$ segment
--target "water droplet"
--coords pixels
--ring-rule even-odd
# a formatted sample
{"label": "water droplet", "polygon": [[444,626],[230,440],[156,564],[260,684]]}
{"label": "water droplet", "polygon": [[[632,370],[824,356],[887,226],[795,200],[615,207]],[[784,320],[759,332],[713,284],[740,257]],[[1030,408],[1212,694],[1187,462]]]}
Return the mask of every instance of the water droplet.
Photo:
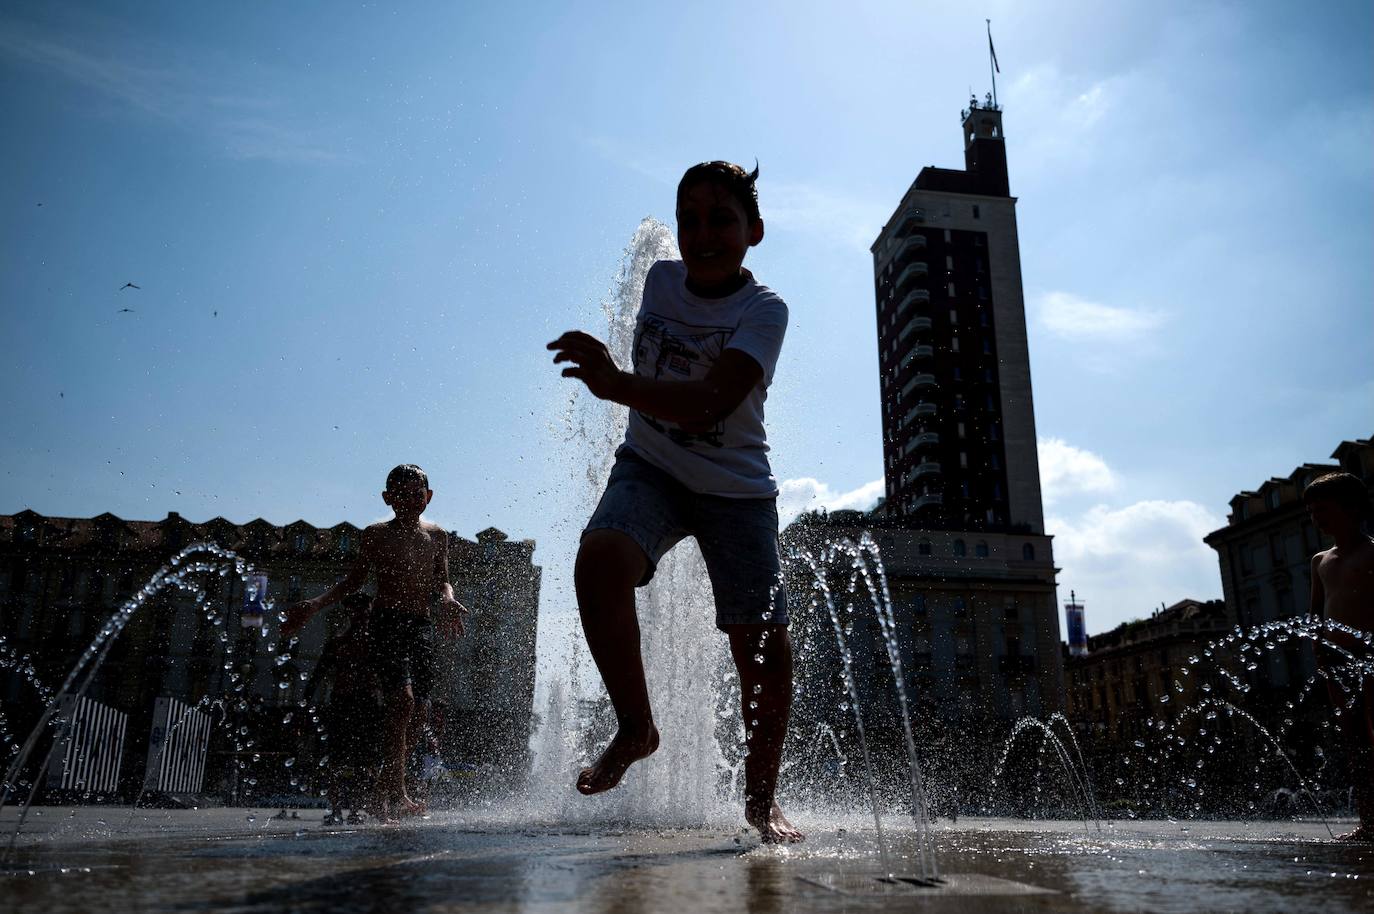
{"label": "water droplet", "polygon": [[764,655],[761,653],[756,653],[753,658],[756,664],[763,664],[765,661]]}
{"label": "water droplet", "polygon": [[291,757],[284,761],[284,766],[289,769],[294,766],[295,762],[295,758]]}

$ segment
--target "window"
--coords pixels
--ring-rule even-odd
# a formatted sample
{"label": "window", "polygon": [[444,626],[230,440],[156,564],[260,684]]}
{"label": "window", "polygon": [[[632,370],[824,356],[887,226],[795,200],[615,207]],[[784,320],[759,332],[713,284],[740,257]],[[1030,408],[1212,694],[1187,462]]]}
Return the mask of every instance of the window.
{"label": "window", "polygon": [[985,266],[983,258],[979,256],[975,258],[975,267],[977,272],[981,273],[985,272]]}
{"label": "window", "polygon": [[1000,470],[1000,459],[998,455],[994,454],[989,457],[989,467],[994,470]]}
{"label": "window", "polygon": [[995,482],[993,488],[993,496],[995,500],[1002,500],[1003,496],[1002,489],[1000,482]]}
{"label": "window", "polygon": [[970,497],[970,487],[968,481],[961,482],[961,493],[964,498]]}
{"label": "window", "polygon": [[983,248],[985,243],[983,233],[978,233],[980,234],[975,235],[974,241],[975,247]]}
{"label": "window", "polygon": [[962,411],[965,407],[964,398],[962,394],[956,394],[954,398],[954,407],[956,411]]}
{"label": "window", "polygon": [[307,539],[305,533],[297,533],[295,537],[295,547],[296,551],[305,551],[307,543]]}
{"label": "window", "polygon": [[985,397],[985,409],[990,412],[995,410],[996,408],[995,400],[992,394],[988,393]]}
{"label": "window", "polygon": [[957,431],[958,437],[962,439],[966,437],[966,428],[964,422],[957,423]]}
{"label": "window", "polygon": [[950,243],[952,240],[951,230],[946,228],[943,232],[943,239],[945,243]]}
{"label": "window", "polygon": [[988,327],[990,323],[988,314],[986,310],[980,309],[979,312],[979,322],[981,327]]}
{"label": "window", "polygon": [[999,440],[999,430],[998,425],[994,423],[989,426],[989,440],[994,441]]}
{"label": "window", "polygon": [[954,298],[956,294],[955,288],[955,284],[953,282],[949,282],[947,289],[948,295],[950,298]]}
{"label": "window", "polygon": [[992,383],[994,379],[993,376],[993,372],[991,368],[984,368],[982,374],[984,383]]}
{"label": "window", "polygon": [[[961,539],[957,539],[953,545],[953,552],[956,557],[962,557],[966,556],[966,543]],[[961,597],[959,602],[963,602]]]}
{"label": "window", "polygon": [[1270,491],[1268,497],[1269,507],[1272,509],[1276,509],[1280,507],[1281,499],[1281,492],[1276,488]]}
{"label": "window", "polygon": [[1007,602],[1004,606],[1004,619],[1008,621],[1014,621],[1018,619],[1019,615],[1019,607],[1014,599]]}
{"label": "window", "polygon": [[975,548],[975,556],[985,558],[989,556],[990,552],[988,543],[984,541],[980,541]]}
{"label": "window", "polygon": [[947,271],[952,271],[954,268],[954,261],[952,255],[946,255],[945,262]]}
{"label": "window", "polygon": [[960,343],[957,335],[952,338],[951,345],[951,351],[956,352],[960,352]]}
{"label": "window", "polygon": [[980,219],[980,206],[976,204],[972,205],[972,217],[975,219]]}
{"label": "window", "polygon": [[[922,540],[918,545],[918,555],[927,556],[931,555],[932,549],[931,543],[927,540]],[[921,597],[921,603],[924,607],[924,597]]]}
{"label": "window", "polygon": [[986,301],[988,298],[987,289],[981,285],[977,287],[977,296],[979,300]]}
{"label": "window", "polygon": [[961,468],[968,468],[968,456],[966,452],[960,452],[959,462]]}
{"label": "window", "polygon": [[[913,606],[915,612],[922,614],[926,613],[927,609],[926,594],[918,594],[914,597]],[[926,649],[929,650],[928,643]],[[928,547],[928,543],[924,544]]]}
{"label": "window", "polygon": [[952,308],[949,312],[949,320],[952,325],[956,325],[958,322],[958,318],[957,311]]}
{"label": "window", "polygon": [[351,544],[349,535],[346,533],[342,533],[339,538],[339,545],[338,547],[341,552],[347,552],[349,549]]}
{"label": "window", "polygon": [[960,367],[957,366],[952,369],[952,376],[953,380],[958,381],[962,380],[962,372]]}
{"label": "window", "polygon": [[982,350],[983,354],[991,354],[992,351],[990,339],[984,338],[982,341]]}
{"label": "window", "polygon": [[1033,561],[1035,558],[1035,550],[1033,545],[1029,543],[1024,543],[1022,549],[1022,557],[1024,561]]}
{"label": "window", "polygon": [[[954,611],[956,616],[962,617],[967,615],[967,602],[964,597],[959,596],[954,599]],[[957,542],[962,543],[962,541]]]}

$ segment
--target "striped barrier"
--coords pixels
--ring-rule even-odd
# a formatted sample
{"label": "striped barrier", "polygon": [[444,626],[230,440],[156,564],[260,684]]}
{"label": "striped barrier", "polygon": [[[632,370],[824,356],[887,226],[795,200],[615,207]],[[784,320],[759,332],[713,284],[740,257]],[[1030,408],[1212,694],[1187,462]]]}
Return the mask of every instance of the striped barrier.
{"label": "striped barrier", "polygon": [[150,733],[144,789],[174,794],[198,794],[203,786],[212,721],[210,715],[173,697],[158,697],[155,704],[152,728]]}
{"label": "striped barrier", "polygon": [[86,697],[67,696],[62,699],[59,712],[62,722],[47,773],[49,788],[96,793],[111,793],[117,790],[128,715]]}

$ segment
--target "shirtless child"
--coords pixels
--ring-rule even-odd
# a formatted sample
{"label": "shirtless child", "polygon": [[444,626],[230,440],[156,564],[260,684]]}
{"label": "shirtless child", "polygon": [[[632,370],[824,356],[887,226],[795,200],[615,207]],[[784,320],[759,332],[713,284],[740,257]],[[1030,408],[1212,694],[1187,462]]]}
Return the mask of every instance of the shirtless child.
{"label": "shirtless child", "polygon": [[[1316,554],[1312,560],[1312,613],[1362,632],[1374,631],[1374,541],[1363,528],[1372,513],[1369,493],[1359,478],[1349,473],[1329,473],[1317,479],[1305,488],[1302,498],[1317,529],[1335,541],[1334,547]],[[1345,709],[1337,722],[1350,757],[1356,809],[1361,820],[1358,829],[1343,837],[1349,840],[1374,841],[1374,680],[1367,675],[1359,678],[1354,705],[1345,707],[1350,698],[1328,681],[1332,699]],[[1356,638],[1343,632],[1328,632],[1327,637],[1362,660],[1370,659],[1368,648]]]}
{"label": "shirtless child", "polygon": [[292,606],[282,627],[283,636],[295,635],[315,613],[364,585],[374,573],[378,584],[369,622],[371,646],[370,656],[386,698],[383,763],[378,786],[378,812],[383,819],[424,812],[423,807],[407,795],[404,782],[409,727],[416,704],[427,702],[434,675],[430,607],[437,602],[439,630],[450,639],[463,635],[466,608],[455,599],[448,575],[448,535],[438,526],[420,518],[433,496],[423,469],[409,464],[396,467],[387,476],[383,500],[395,513],[394,519],[370,525],[362,534],[358,560],[346,577],[323,594]]}

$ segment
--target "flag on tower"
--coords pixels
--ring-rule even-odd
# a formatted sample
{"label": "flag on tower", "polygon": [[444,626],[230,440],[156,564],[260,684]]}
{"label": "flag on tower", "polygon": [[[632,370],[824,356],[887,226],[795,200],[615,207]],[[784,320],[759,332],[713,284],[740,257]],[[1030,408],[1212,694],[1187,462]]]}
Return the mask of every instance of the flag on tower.
{"label": "flag on tower", "polygon": [[996,72],[1000,74],[1000,67],[998,64],[995,52],[995,48],[993,42],[990,31],[990,20],[985,20],[987,25],[990,55]]}

